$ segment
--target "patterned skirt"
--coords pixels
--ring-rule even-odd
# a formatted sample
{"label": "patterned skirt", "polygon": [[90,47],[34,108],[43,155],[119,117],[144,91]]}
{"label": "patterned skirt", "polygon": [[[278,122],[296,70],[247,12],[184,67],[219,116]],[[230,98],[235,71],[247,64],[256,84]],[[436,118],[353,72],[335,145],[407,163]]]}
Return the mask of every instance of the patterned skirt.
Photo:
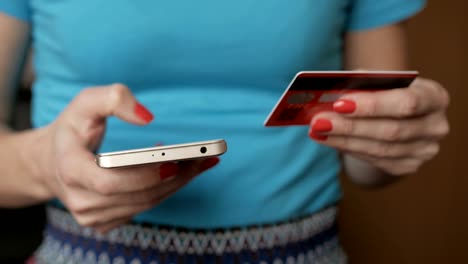
{"label": "patterned skirt", "polygon": [[177,229],[163,226],[152,226],[133,224],[124,225],[103,235],[97,233],[89,228],[81,227],[68,212],[50,206],[47,210],[48,223],[44,235],[44,241],[35,254],[32,263],[43,264],[77,263],[82,264],[135,264],[148,263],[152,264],[205,263],[242,263],[280,264],[307,263],[346,263],[346,256],[339,244],[336,223],[336,207],[331,207],[307,217],[274,225],[256,226],[241,228],[210,230]]}

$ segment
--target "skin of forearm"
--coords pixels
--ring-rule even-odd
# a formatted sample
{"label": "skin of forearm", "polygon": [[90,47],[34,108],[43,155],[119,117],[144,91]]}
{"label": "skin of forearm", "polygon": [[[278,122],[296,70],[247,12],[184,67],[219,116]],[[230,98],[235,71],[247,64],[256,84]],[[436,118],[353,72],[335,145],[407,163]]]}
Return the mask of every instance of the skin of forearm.
{"label": "skin of forearm", "polygon": [[15,208],[28,206],[43,202],[52,198],[50,193],[44,180],[44,171],[41,162],[46,154],[42,152],[48,148],[40,146],[45,143],[45,129],[30,130],[23,132],[12,132],[0,127],[0,207],[9,208]]}

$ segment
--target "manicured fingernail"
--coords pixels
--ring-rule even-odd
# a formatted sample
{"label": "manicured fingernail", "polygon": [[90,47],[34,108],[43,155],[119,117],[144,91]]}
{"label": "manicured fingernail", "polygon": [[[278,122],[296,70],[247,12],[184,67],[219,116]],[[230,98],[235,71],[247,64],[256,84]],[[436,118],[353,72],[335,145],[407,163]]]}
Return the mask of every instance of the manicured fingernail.
{"label": "manicured fingernail", "polygon": [[320,119],[316,120],[312,127],[312,131],[315,132],[329,132],[333,129],[333,125],[331,121],[326,119]]}
{"label": "manicured fingernail", "polygon": [[210,158],[206,160],[203,161],[200,166],[200,171],[202,172],[207,170],[213,167],[219,163],[220,159],[216,157],[212,158]]}
{"label": "manicured fingernail", "polygon": [[315,140],[320,141],[324,141],[328,139],[328,136],[315,133],[312,131],[309,132],[309,137]]}
{"label": "manicured fingernail", "polygon": [[353,113],[356,109],[356,104],[354,101],[343,99],[337,101],[333,104],[333,108],[335,112],[344,114],[348,114]]}
{"label": "manicured fingernail", "polygon": [[141,104],[137,102],[135,105],[134,110],[135,114],[140,118],[147,123],[151,122],[154,118],[153,114],[145,107]]}
{"label": "manicured fingernail", "polygon": [[161,165],[159,169],[160,178],[161,180],[165,180],[169,178],[171,178],[175,176],[179,173],[180,169],[178,165],[174,163],[165,163]]}

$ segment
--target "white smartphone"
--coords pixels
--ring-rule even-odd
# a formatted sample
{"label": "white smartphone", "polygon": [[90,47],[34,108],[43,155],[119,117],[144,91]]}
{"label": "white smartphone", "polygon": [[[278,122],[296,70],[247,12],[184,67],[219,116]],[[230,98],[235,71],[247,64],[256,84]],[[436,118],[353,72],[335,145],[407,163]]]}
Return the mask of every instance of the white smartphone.
{"label": "white smartphone", "polygon": [[217,140],[204,141],[156,147],[121,151],[96,154],[96,162],[99,167],[106,168],[115,168],[142,165],[154,163],[170,162],[188,160],[218,156],[224,154],[227,150],[227,143],[222,138]]}

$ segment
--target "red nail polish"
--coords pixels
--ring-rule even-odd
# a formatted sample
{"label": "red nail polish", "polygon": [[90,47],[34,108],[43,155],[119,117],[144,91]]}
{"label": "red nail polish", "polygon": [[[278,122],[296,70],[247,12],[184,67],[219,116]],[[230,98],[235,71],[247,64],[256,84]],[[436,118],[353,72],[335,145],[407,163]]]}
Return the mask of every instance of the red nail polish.
{"label": "red nail polish", "polygon": [[207,170],[215,166],[215,165],[219,163],[220,159],[216,157],[212,158],[210,158],[206,160],[203,161],[200,166],[200,171],[202,172]]}
{"label": "red nail polish", "polygon": [[163,180],[176,176],[179,173],[180,169],[178,165],[174,163],[165,163],[160,166],[159,171],[160,179]]}
{"label": "red nail polish", "polygon": [[315,133],[312,131],[310,132],[309,133],[309,137],[315,140],[320,141],[326,141],[328,138],[328,136],[324,135],[322,135]]}
{"label": "red nail polish", "polygon": [[356,104],[354,101],[343,99],[337,101],[333,104],[333,108],[335,112],[344,114],[348,114],[353,113],[356,109]]}
{"label": "red nail polish", "polygon": [[153,114],[145,107],[141,104],[137,102],[135,105],[134,110],[134,111],[136,115],[147,123],[151,122],[154,118]]}
{"label": "red nail polish", "polygon": [[312,131],[315,132],[329,132],[333,129],[333,125],[331,121],[326,119],[320,119],[316,120],[312,127]]}

